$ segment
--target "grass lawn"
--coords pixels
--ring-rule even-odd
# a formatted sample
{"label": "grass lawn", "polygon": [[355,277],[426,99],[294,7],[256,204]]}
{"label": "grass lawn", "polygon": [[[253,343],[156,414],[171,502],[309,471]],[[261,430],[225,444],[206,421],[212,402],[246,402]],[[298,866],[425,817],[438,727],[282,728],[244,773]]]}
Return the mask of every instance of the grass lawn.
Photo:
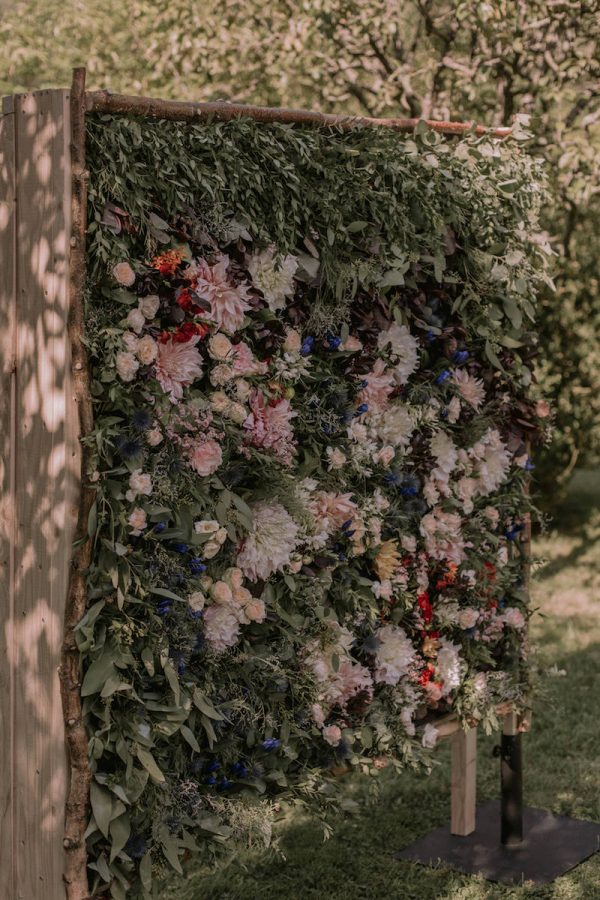
{"label": "grass lawn", "polygon": [[[352,808],[336,826],[334,837],[324,843],[318,825],[297,817],[280,825],[280,845],[286,860],[249,851],[222,872],[208,877],[190,871],[186,880],[176,879],[160,896],[166,900],[305,900],[481,900],[500,898],[531,898],[561,900],[600,900],[600,852],[548,888],[504,887],[442,869],[430,869],[394,859],[391,854],[433,828],[449,822],[449,747],[446,741],[438,753],[439,764],[429,778],[410,775],[386,778],[380,799],[374,805],[361,779],[353,776],[346,785]],[[597,692],[600,686],[600,473],[580,472],[573,481],[568,498],[554,520],[550,533],[536,541],[535,553],[545,559],[534,581],[534,598],[543,616],[536,616],[532,634],[542,665],[555,668],[556,674],[548,678],[534,714],[532,732],[525,739],[525,797],[527,804],[586,819],[600,821],[600,703]],[[498,796],[499,764],[491,755],[497,737],[480,738],[478,765],[478,790],[480,800]]]}

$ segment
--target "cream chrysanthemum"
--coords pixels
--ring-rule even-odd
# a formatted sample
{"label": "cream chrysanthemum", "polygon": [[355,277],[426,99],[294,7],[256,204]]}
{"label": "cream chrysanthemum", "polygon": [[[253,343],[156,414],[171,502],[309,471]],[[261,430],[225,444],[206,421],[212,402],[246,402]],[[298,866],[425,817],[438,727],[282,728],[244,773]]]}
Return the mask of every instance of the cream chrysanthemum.
{"label": "cream chrysanthemum", "polygon": [[253,581],[267,578],[276,571],[283,569],[290,561],[297,544],[299,528],[287,511],[280,503],[262,501],[252,506],[253,526],[238,556],[236,563],[246,577]]}
{"label": "cream chrysanthemum", "polygon": [[418,367],[418,343],[405,326],[394,323],[386,330],[379,333],[378,346],[380,350],[388,351],[394,360],[393,370],[395,381],[399,384],[406,384],[410,377]]}
{"label": "cream chrysanthemum", "polygon": [[248,267],[254,286],[261,291],[271,311],[275,312],[284,308],[286,303],[286,298],[293,296],[295,287],[294,276],[298,266],[297,258],[289,254],[282,258],[278,259],[275,254],[275,248],[272,246],[261,252],[255,252],[248,263]]}
{"label": "cream chrysanthemum", "polygon": [[414,647],[405,632],[401,627],[389,624],[379,629],[376,633],[378,647],[376,653],[376,662],[375,681],[386,684],[395,685],[408,671],[415,658]]}
{"label": "cream chrysanthemum", "polygon": [[485,399],[485,390],[483,381],[472,376],[466,370],[453,370],[452,375],[452,379],[458,390],[462,398],[471,405],[474,409],[479,410]]}

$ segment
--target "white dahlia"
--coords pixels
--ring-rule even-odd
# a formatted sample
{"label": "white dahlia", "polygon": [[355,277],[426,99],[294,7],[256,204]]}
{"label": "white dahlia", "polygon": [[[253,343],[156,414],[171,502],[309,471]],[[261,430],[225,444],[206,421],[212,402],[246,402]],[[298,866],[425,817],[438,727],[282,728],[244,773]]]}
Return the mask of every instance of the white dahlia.
{"label": "white dahlia", "polygon": [[406,633],[401,627],[389,624],[379,629],[376,634],[379,643],[376,653],[376,662],[375,681],[392,685],[397,684],[402,677],[406,675],[415,658],[414,648]]}
{"label": "white dahlia", "polygon": [[237,565],[246,577],[253,581],[267,578],[273,573],[284,568],[290,561],[297,544],[299,528],[287,511],[280,503],[262,501],[253,505],[252,510],[253,517],[252,530],[246,539],[237,558]]}
{"label": "white dahlia", "polygon": [[380,333],[378,337],[378,346],[380,350],[388,350],[394,361],[394,376],[397,384],[406,384],[410,377],[418,367],[418,343],[405,326],[394,323],[387,330]]}
{"label": "white dahlia", "polygon": [[445,638],[441,638],[437,658],[437,673],[443,682],[442,695],[445,696],[460,685],[463,666],[459,655],[460,649],[459,645],[452,643]]}
{"label": "white dahlia", "polygon": [[396,447],[400,446],[404,447],[408,445],[415,427],[414,419],[408,406],[398,402],[387,407],[385,411],[374,415],[370,422],[371,428],[376,432],[377,436],[384,444]]}
{"label": "white dahlia", "polygon": [[295,287],[294,276],[298,266],[297,258],[289,254],[282,258],[277,258],[274,246],[270,247],[262,252],[255,252],[250,259],[248,267],[254,286],[261,291],[271,311],[275,312],[284,308],[286,304],[286,298],[293,296]]}
{"label": "white dahlia", "polygon": [[210,316],[219,326],[229,333],[233,333],[239,329],[243,322],[245,312],[250,308],[248,301],[248,285],[235,285],[228,278],[229,257],[225,255],[220,255],[216,263],[212,266],[202,259],[188,269],[186,273],[199,297],[209,302],[211,307]]}

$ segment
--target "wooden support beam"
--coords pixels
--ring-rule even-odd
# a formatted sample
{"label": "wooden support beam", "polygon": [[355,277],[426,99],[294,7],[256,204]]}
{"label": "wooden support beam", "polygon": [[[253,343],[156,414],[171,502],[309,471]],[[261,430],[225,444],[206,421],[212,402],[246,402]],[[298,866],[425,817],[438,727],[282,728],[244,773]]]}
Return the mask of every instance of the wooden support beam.
{"label": "wooden support beam", "polygon": [[472,833],[476,826],[476,771],[477,727],[465,731],[461,729],[452,736],[451,814],[451,833],[455,835],[466,836]]}
{"label": "wooden support beam", "polygon": [[73,396],[68,330],[71,211],[70,107],[68,90],[54,90],[14,96],[0,122],[0,250],[2,254],[0,286],[0,439],[4,455],[0,475],[0,584],[2,591],[0,613],[0,897],[7,900],[65,900],[63,830],[68,780],[64,728],[58,677],[72,542],[77,513],[80,460],[77,411]]}

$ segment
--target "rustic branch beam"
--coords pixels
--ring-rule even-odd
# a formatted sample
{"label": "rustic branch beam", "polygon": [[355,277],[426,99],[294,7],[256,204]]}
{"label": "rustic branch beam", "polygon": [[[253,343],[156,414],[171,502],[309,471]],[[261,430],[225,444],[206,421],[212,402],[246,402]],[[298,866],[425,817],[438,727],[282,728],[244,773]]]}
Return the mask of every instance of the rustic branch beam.
{"label": "rustic branch beam", "polygon": [[[369,127],[386,127],[399,132],[412,132],[420,120],[416,118],[377,118],[361,116],[344,116],[300,109],[270,108],[222,101],[208,102],[184,102],[114,94],[104,90],[86,92],[86,108],[88,113],[110,113],[120,115],[133,115],[163,119],[191,122],[214,118],[227,122],[242,117],[249,117],[264,123],[278,123],[337,127],[348,131],[358,126]],[[457,135],[473,132],[478,135],[487,135],[498,138],[509,138],[513,128],[507,127],[490,129],[470,122],[453,122],[426,120],[428,127],[444,134]]]}
{"label": "rustic branch beam", "polygon": [[[64,837],[65,859],[64,881],[68,900],[85,900],[89,897],[85,832],[87,826],[91,775],[88,757],[88,738],[82,715],[81,688],[81,661],[74,630],[86,612],[86,573],[91,561],[91,541],[88,536],[88,517],[96,494],[89,485],[88,470],[89,452],[84,443],[81,455],[81,475],[78,514],[75,533],[76,548],[73,552],[64,621],[64,634],[59,672],[70,772],[69,792],[66,803]],[[82,439],[93,430],[93,417],[86,350],[83,342],[84,326],[84,306],[87,182],[88,176],[85,166],[85,69],[74,69],[71,95],[71,163],[72,185],[69,302],[68,328],[71,350],[72,381],[79,419],[79,434]]]}

